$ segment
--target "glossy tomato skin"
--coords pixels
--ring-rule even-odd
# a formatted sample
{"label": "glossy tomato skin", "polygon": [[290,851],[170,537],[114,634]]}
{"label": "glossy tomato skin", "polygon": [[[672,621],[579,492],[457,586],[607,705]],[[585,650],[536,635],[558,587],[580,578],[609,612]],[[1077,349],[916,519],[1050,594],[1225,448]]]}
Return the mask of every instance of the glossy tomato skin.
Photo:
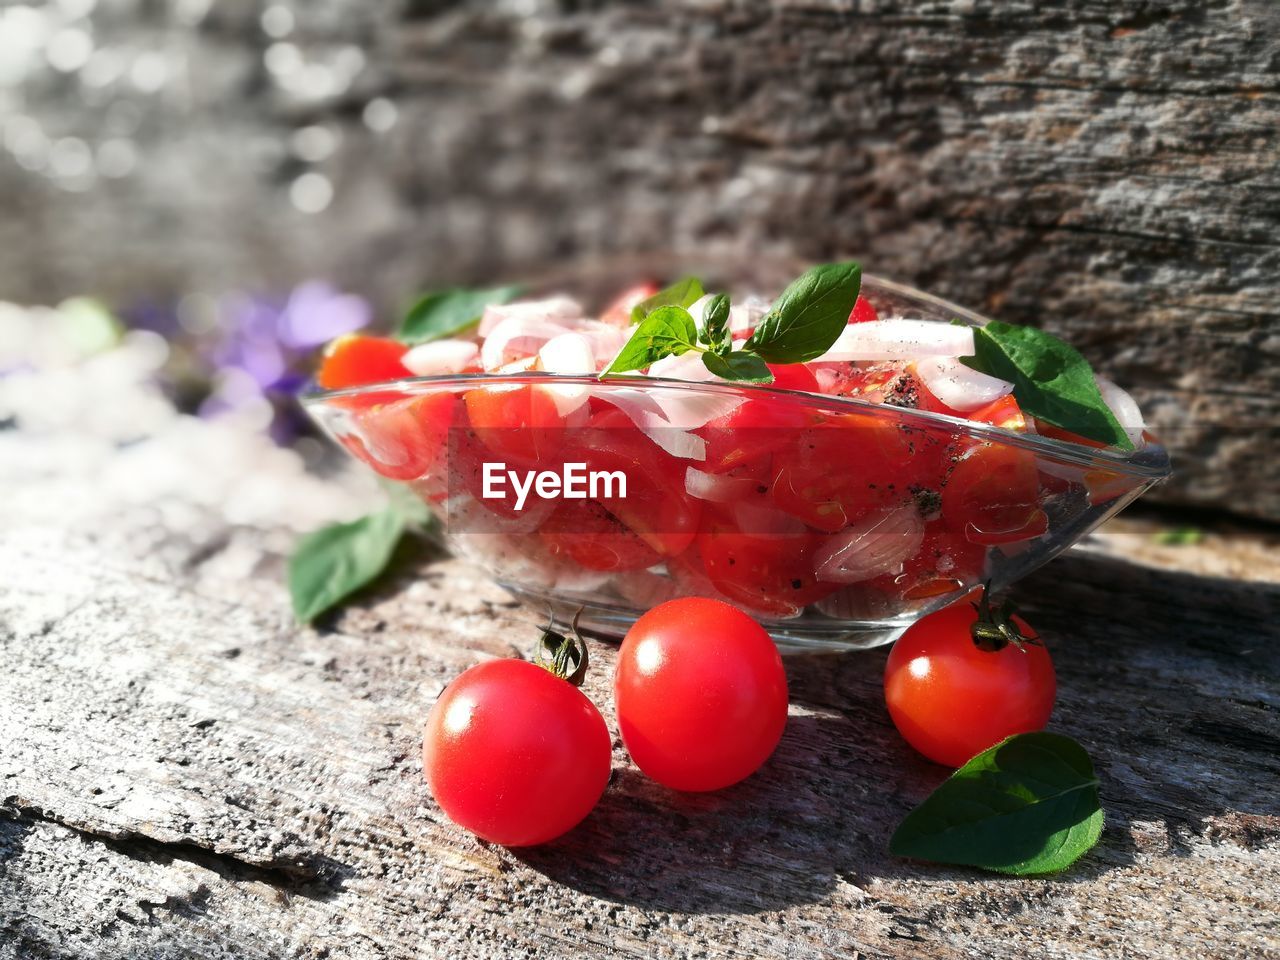
{"label": "glossy tomato skin", "polygon": [[324,390],[335,390],[410,377],[411,373],[401,361],[409,346],[394,340],[357,334],[348,334],[334,340],[326,349],[317,373],[317,382]]}
{"label": "glossy tomato skin", "polygon": [[786,724],[788,695],[783,663],[769,635],[749,617],[728,604],[705,598],[683,598],[659,605],[637,620],[625,638],[620,651],[615,682],[615,699],[622,738],[633,760],[643,773],[665,786],[681,791],[709,791],[731,786],[755,772],[775,750]]}
{"label": "glossy tomato skin", "polygon": [[607,784],[611,765],[611,739],[601,714],[578,688],[527,660],[492,660],[469,668],[444,690],[427,719],[424,740],[424,773],[436,802],[454,822],[488,841],[511,847],[530,846],[553,840],[581,822],[597,803]]}
{"label": "glossy tomato skin", "polygon": [[[1041,730],[1050,718],[1056,692],[1055,672],[1048,651],[1038,644],[1008,645],[994,652],[976,647],[969,632],[978,615],[967,599],[928,616],[911,627],[893,646],[886,665],[884,686],[887,707],[897,729],[913,748],[935,762],[956,768],[1010,735]],[[1024,620],[1012,618],[1025,636],[1036,636]]]}
{"label": "glossy tomato skin", "polygon": [[1040,506],[1040,479],[1034,455],[1024,450],[1002,444],[981,443],[973,447],[955,462],[942,491],[942,518],[948,526],[975,544],[995,545],[1019,542],[1042,535],[1048,530],[1048,518]]}

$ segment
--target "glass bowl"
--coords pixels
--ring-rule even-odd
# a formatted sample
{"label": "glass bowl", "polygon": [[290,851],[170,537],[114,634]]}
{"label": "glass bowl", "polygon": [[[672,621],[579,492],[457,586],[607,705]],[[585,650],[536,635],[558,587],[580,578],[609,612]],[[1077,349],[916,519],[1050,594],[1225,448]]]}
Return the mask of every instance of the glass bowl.
{"label": "glass bowl", "polygon": [[[423,377],[303,396],[309,414],[350,453],[388,479],[406,485],[433,510],[446,548],[476,563],[513,594],[567,621],[577,612],[583,630],[620,637],[637,617],[663,600],[694,595],[724,599],[756,617],[784,651],[868,648],[893,641],[916,619],[964,596],[986,580],[1001,589],[1060,553],[1170,473],[1168,455],[1155,441],[1131,452],[1098,448],[900,406],[752,385],[639,377],[596,378],[531,372]],[[983,323],[969,311],[898,284],[866,276],[862,291],[882,315]],[[578,295],[590,310],[647,272],[631,264],[548,280],[545,289]],[[775,267],[776,278],[705,269],[709,289],[773,295],[796,273]]]}

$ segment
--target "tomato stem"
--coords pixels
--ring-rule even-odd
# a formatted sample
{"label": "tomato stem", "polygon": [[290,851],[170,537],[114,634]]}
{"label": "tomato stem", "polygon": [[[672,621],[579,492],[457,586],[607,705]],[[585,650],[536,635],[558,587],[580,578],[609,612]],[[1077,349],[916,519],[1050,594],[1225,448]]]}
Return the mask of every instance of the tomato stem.
{"label": "tomato stem", "polygon": [[979,616],[969,629],[974,643],[980,649],[990,652],[996,652],[1012,644],[1022,651],[1026,644],[1041,644],[1037,637],[1024,635],[1012,616],[1016,613],[1013,603],[1006,598],[998,608],[993,608],[990,601],[991,582],[987,580],[984,584],[981,599],[972,605]]}
{"label": "tomato stem", "polygon": [[561,634],[554,630],[554,617],[544,630],[538,644],[535,663],[574,686],[581,686],[587,670],[589,658],[586,644],[579,632],[578,623],[584,608],[580,607],[573,615],[569,635]]}

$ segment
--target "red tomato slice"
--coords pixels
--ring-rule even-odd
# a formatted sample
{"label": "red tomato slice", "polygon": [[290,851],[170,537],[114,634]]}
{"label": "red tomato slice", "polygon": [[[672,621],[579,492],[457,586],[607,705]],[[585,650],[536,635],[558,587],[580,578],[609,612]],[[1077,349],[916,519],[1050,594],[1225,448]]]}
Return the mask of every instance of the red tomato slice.
{"label": "red tomato slice", "polygon": [[879,316],[873,305],[864,296],[859,296],[856,301],[847,322],[849,324],[873,321],[879,320]]}
{"label": "red tomato slice", "polygon": [[440,464],[456,406],[454,394],[439,392],[404,398],[363,410],[355,415],[352,433],[341,440],[348,450],[383,476],[395,480],[410,480],[423,477]]}
{"label": "red tomato slice", "polygon": [[736,603],[755,612],[779,618],[797,617],[806,606],[835,591],[839,585],[817,582],[812,571],[812,554],[821,542],[821,537],[809,531],[795,534],[752,534],[739,532],[735,527],[712,521],[698,536],[698,547],[706,574],[715,589]]}
{"label": "red tomato slice", "polygon": [[957,461],[942,491],[942,516],[948,527],[975,543],[992,545],[1017,542],[1041,535],[1047,531],[1048,519],[1040,505],[1040,484],[1035,458],[1030,452],[1001,444],[983,444],[973,448]]}
{"label": "red tomato slice", "polygon": [[316,378],[320,388],[334,390],[412,377],[411,373],[401,361],[409,346],[390,339],[348,333],[332,341],[325,350]]}
{"label": "red tomato slice", "polygon": [[547,469],[564,442],[566,421],[560,414],[551,394],[536,385],[484,386],[468,391],[464,397],[468,419],[477,436],[490,450],[508,463]]}
{"label": "red tomato slice", "polygon": [[541,526],[538,533],[553,557],[566,557],[587,569],[601,571],[631,571],[644,569],[661,562],[662,556],[596,501],[565,500],[558,503],[553,513]]}
{"label": "red tomato slice", "polygon": [[770,457],[774,452],[794,447],[797,433],[813,423],[816,416],[801,403],[774,398],[746,401],[727,414],[709,422],[694,432],[706,440],[706,460],[697,467],[709,473],[721,473]]}
{"label": "red tomato slice", "polygon": [[803,392],[819,392],[818,383],[814,375],[805,364],[801,363],[793,364],[767,364],[768,368],[775,378],[769,386],[773,388]]}
{"label": "red tomato slice", "polygon": [[968,419],[989,424],[1016,432],[1027,432],[1027,421],[1019,405],[1012,395],[1008,395],[967,414]]}
{"label": "red tomato slice", "polygon": [[623,291],[604,309],[599,318],[601,322],[620,327],[628,327],[631,323],[631,313],[635,306],[657,293],[660,289],[656,283],[646,282],[634,286]]}

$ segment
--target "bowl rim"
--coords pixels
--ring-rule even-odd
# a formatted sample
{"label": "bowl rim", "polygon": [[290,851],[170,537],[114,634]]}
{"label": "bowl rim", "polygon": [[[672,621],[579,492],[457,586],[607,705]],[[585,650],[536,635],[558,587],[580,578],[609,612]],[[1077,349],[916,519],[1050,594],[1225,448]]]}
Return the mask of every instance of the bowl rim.
{"label": "bowl rim", "polygon": [[1166,478],[1172,470],[1167,450],[1160,443],[1151,443],[1127,453],[1110,447],[1096,448],[1038,434],[1023,434],[960,417],[855,398],[776,388],[765,385],[734,382],[692,381],[643,375],[568,375],[537,371],[514,373],[466,373],[405,378],[333,390],[319,390],[312,379],[297,398],[306,407],[321,407],[336,399],[397,390],[422,393],[424,387],[474,388],[547,384],[612,388],[643,386],[689,392],[785,398],[833,412],[856,413],[954,429],[958,427],[967,436],[1017,447],[1073,464],[1104,468],[1154,482]]}

